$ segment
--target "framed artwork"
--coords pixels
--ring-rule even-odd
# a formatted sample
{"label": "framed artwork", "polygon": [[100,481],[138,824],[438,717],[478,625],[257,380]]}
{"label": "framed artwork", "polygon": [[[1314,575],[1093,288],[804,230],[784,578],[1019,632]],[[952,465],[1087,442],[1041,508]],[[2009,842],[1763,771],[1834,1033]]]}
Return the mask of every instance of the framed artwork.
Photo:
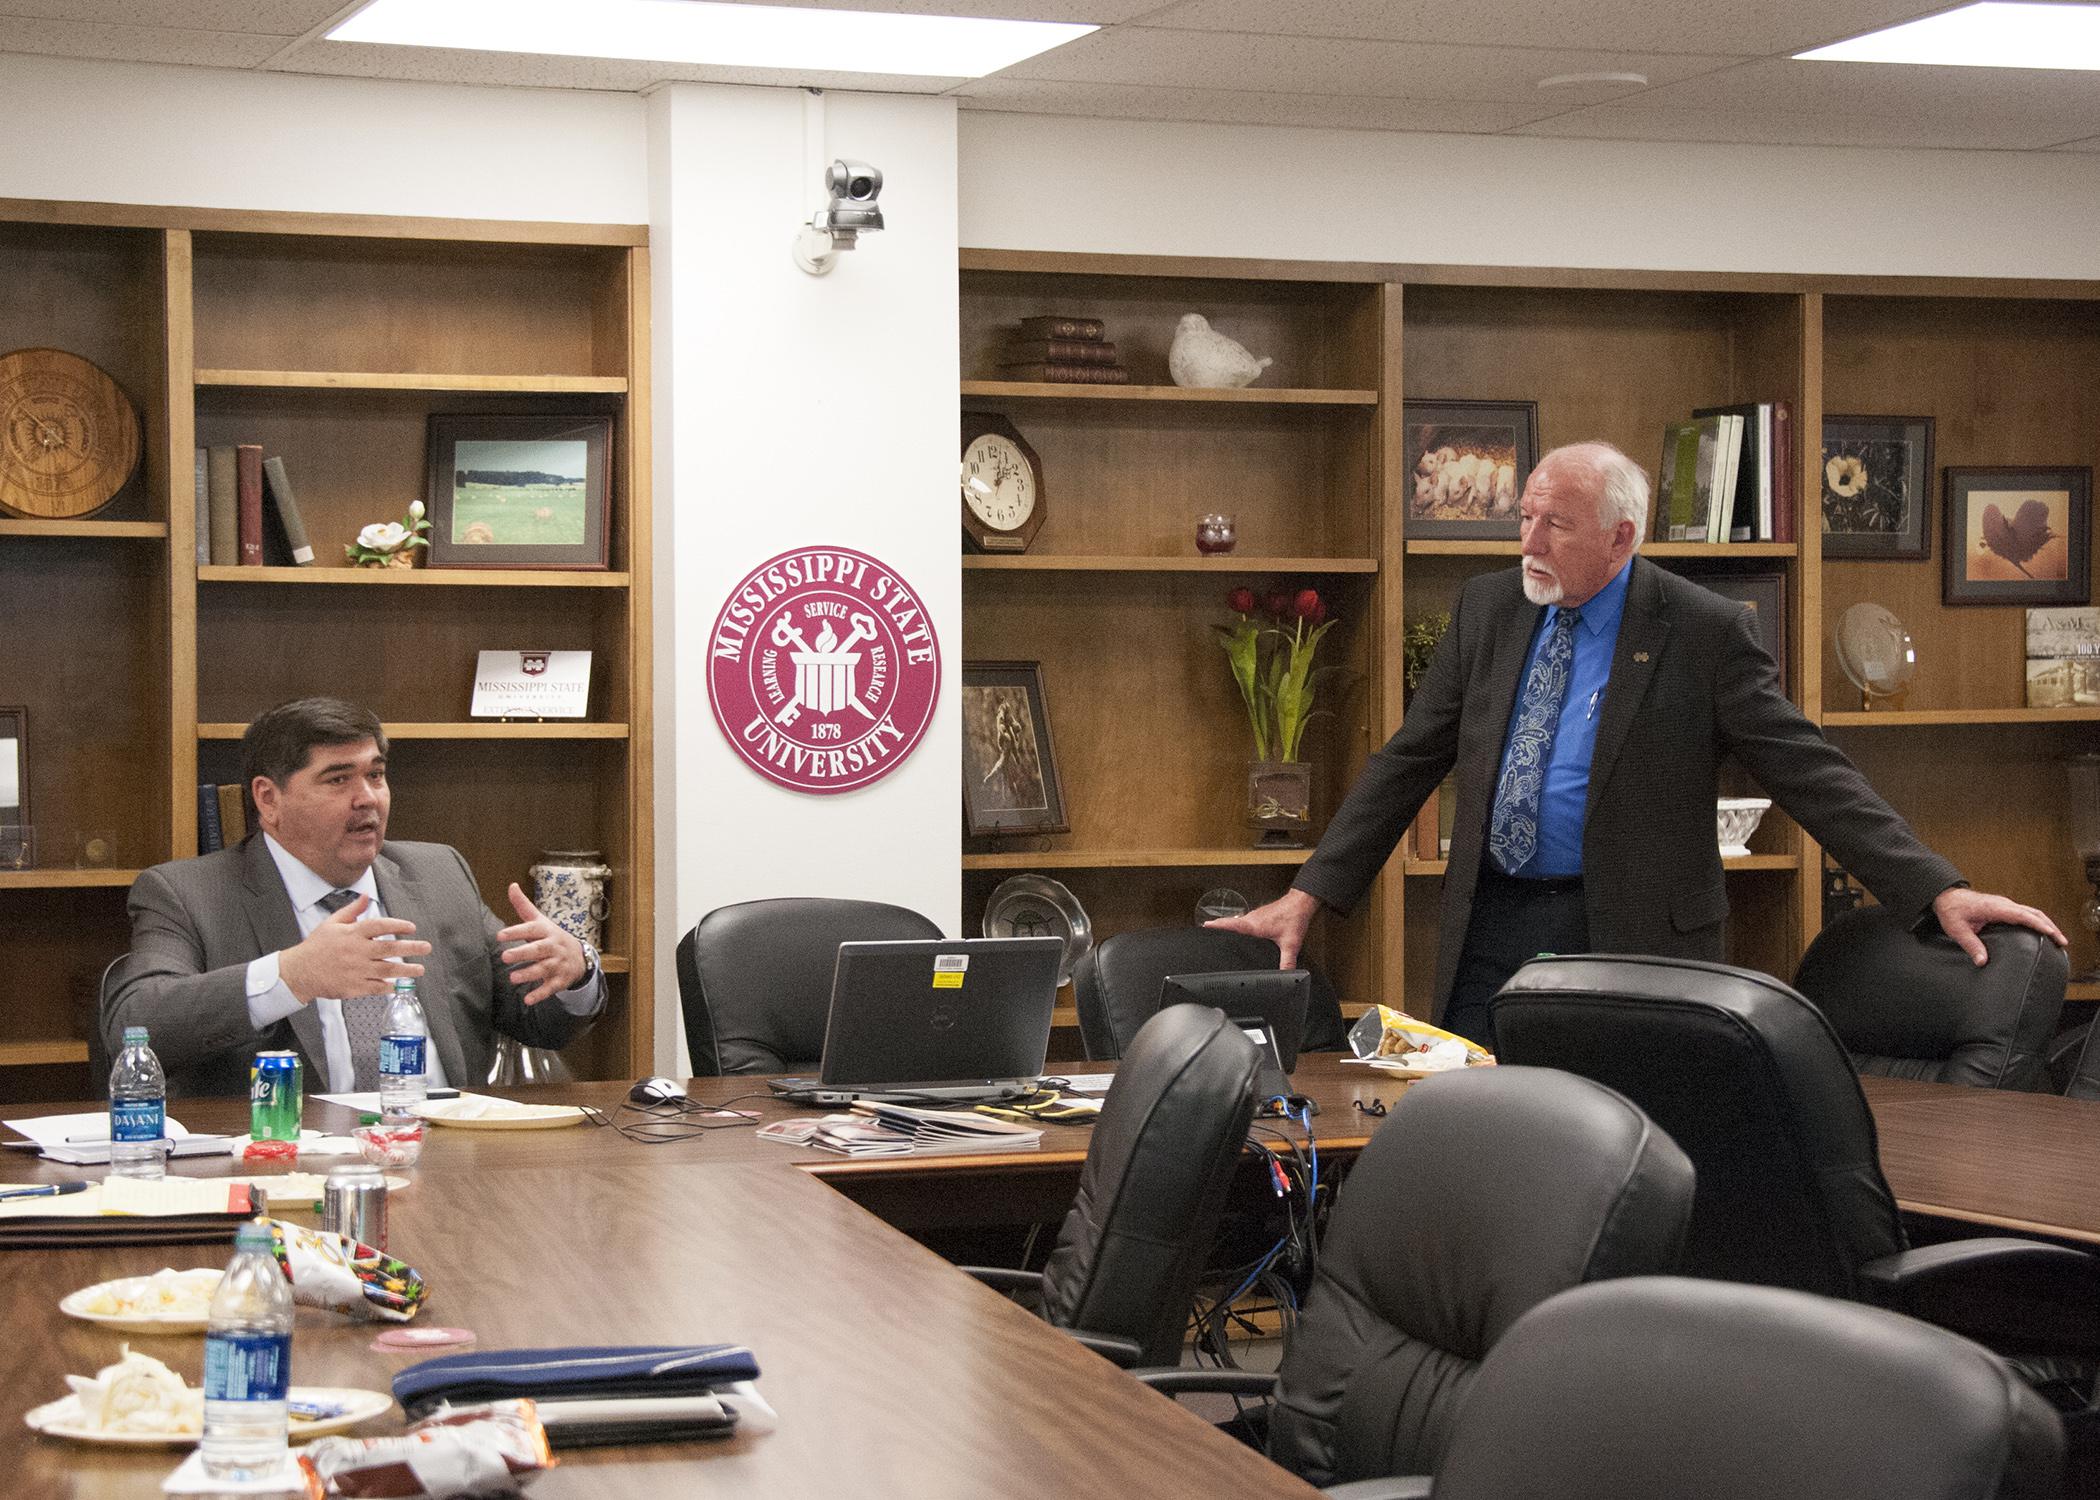
{"label": "framed artwork", "polygon": [[608,504],[612,418],[605,415],[518,415],[434,414],[429,418],[428,461],[429,564],[434,567],[605,569],[608,564]]}
{"label": "framed artwork", "polygon": [[1404,455],[1410,482],[1404,529],[1410,539],[1516,539],[1519,533],[1518,499],[1537,457],[1537,410],[1535,401],[1406,400],[1403,405]]}
{"label": "framed artwork", "polygon": [[2083,605],[2090,603],[2090,467],[1947,468],[1943,600],[1944,604]]}
{"label": "framed artwork", "polygon": [[1070,831],[1056,763],[1038,661],[1008,662],[964,662],[962,695],[964,832],[972,836],[1057,833]]}
{"label": "framed artwork", "polygon": [[1761,643],[1777,664],[1780,691],[1790,696],[1787,645],[1787,586],[1784,572],[1707,574],[1698,580],[1707,589],[1739,603],[1752,612]]}
{"label": "framed artwork", "polygon": [[1930,417],[1828,415],[1823,421],[1821,481],[1822,554],[1828,558],[1922,559],[1930,555],[1931,482],[1934,471],[1934,423]]}
{"label": "framed artwork", "polygon": [[0,869],[28,868],[33,862],[29,808],[26,709],[19,706],[0,706]]}

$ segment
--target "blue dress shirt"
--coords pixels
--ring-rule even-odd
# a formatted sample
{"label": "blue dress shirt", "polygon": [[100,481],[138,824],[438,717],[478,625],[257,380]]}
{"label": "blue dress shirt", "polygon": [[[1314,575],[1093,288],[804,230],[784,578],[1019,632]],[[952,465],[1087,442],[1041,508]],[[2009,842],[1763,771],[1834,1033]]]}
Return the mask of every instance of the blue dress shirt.
{"label": "blue dress shirt", "polygon": [[[1583,606],[1575,629],[1569,682],[1545,775],[1541,799],[1537,851],[1521,870],[1505,872],[1527,878],[1556,878],[1581,875],[1583,823],[1600,710],[1608,681],[1631,572],[1630,561]],[[1519,681],[1526,678],[1550,634],[1561,608],[1556,605],[1542,611]],[[1506,769],[1509,752],[1507,731],[1502,765]]]}

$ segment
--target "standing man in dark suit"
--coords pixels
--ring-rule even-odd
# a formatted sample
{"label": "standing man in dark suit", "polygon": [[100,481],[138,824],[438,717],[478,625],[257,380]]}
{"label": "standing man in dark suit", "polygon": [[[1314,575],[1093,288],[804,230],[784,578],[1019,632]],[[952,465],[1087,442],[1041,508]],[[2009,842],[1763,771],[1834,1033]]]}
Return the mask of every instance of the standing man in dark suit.
{"label": "standing man in dark suit", "polygon": [[114,1055],[126,1025],[146,1025],[174,1093],[241,1093],[254,1052],[298,1048],[316,1092],[374,1089],[380,1021],[395,977],[415,975],[431,1035],[429,1083],[469,1087],[486,1078],[498,1030],[532,1046],[559,1048],[587,1028],[603,1005],[603,986],[594,953],[539,912],[514,882],[508,890],[518,921],[506,927],[485,907],[465,859],[445,845],[388,841],[387,739],[377,715],[341,700],[308,697],[278,706],[251,723],[242,741],[242,770],[260,829],[233,848],[144,870],[131,889],[132,949],[105,983],[101,1030]]}
{"label": "standing man in dark suit", "polygon": [[1648,522],[1646,474],[1619,450],[1594,441],[1549,451],[1532,472],[1520,502],[1521,567],[1469,580],[1399,731],[1373,757],[1288,893],[1242,916],[1208,923],[1273,939],[1291,968],[1319,905],[1345,914],[1363,894],[1430,792],[1456,767],[1456,816],[1443,897],[1435,999],[1445,1028],[1488,1042],[1487,1002],[1524,961],[1541,952],[1617,952],[1721,960],[1728,904],[1714,821],[1719,764],[1731,756],[1891,910],[1912,921],[1929,911],[1979,965],[1987,956],[1976,931],[1988,922],[2020,923],[2065,942],[2045,912],[1968,888],[1782,693],[1748,611],[1636,556]]}

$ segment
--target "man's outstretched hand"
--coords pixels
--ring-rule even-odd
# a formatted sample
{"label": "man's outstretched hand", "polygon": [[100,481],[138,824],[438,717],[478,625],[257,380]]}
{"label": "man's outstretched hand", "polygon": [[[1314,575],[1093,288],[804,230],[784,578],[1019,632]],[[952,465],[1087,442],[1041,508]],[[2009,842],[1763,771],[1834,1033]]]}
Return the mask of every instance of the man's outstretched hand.
{"label": "man's outstretched hand", "polygon": [[1951,887],[1935,897],[1932,909],[1942,928],[1980,967],[1987,962],[1987,952],[1978,932],[1985,924],[1996,923],[2025,926],[2045,935],[2061,948],[2068,946],[2065,936],[2045,912],[2004,897],[1963,887]]}
{"label": "man's outstretched hand", "polygon": [[1319,901],[1307,892],[1293,888],[1276,900],[1238,916],[1213,919],[1204,923],[1205,927],[1242,933],[1274,941],[1279,949],[1279,969],[1295,968],[1312,918],[1319,908]]}

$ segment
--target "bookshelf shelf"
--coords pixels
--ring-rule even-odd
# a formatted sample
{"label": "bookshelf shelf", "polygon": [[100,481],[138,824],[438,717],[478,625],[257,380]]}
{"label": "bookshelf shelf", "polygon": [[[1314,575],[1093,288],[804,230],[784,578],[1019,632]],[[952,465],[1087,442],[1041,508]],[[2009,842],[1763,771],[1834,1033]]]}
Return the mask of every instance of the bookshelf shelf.
{"label": "bookshelf shelf", "polygon": [[981,397],[1006,401],[1215,404],[1267,406],[1337,406],[1376,407],[1380,398],[1376,390],[1282,389],[1237,388],[1225,389],[1201,389],[1154,385],[1112,385],[1058,384],[965,379],[960,386],[963,398]]}
{"label": "bookshelf shelf", "polygon": [[[1641,555],[1652,558],[1726,560],[1732,558],[1792,558],[1800,553],[1796,543],[1764,542],[1723,543],[1657,542],[1651,541],[1642,543]],[[1518,556],[1519,544],[1514,540],[1463,540],[1419,539],[1405,542],[1405,553],[1410,556]]]}
{"label": "bookshelf shelf", "polygon": [[621,589],[631,587],[631,574],[620,571],[485,569],[306,567],[200,565],[196,570],[199,583],[372,587],[471,587]]}
{"label": "bookshelf shelf", "polygon": [[1241,555],[1135,557],[1111,555],[997,554],[963,556],[964,570],[1016,571],[1249,573],[1374,574],[1380,569],[1378,559],[1362,557],[1304,557]]}
{"label": "bookshelf shelf", "polygon": [[[1800,869],[1799,857],[1790,854],[1754,855],[1729,857],[1723,859],[1724,870],[1731,872],[1794,872]],[[1405,874],[1411,877],[1441,877],[1447,873],[1448,860],[1425,860],[1409,856],[1405,863]]]}
{"label": "bookshelf shelf", "polygon": [[1310,856],[1311,849],[1163,849],[1037,851],[966,853],[961,857],[964,870],[1014,870],[1059,869],[1085,870],[1222,868],[1301,865]]}
{"label": "bookshelf shelf", "polygon": [[297,390],[583,394],[626,394],[629,382],[623,376],[584,376],[403,372],[225,369],[198,368],[194,373],[197,386],[257,390]]}
{"label": "bookshelf shelf", "polygon": [[42,890],[96,888],[128,888],[139,874],[139,870],[126,868],[51,868],[0,871],[0,890]]}
{"label": "bookshelf shelf", "polygon": [[2065,998],[2067,1003],[2087,1003],[2100,1002],[2100,982],[2086,981],[2082,982],[2073,981],[2066,986]]}
{"label": "bookshelf shelf", "polygon": [[40,538],[165,539],[169,529],[165,522],[147,521],[97,521],[86,519],[68,521],[8,518],[0,518],[0,537]]}
{"label": "bookshelf shelf", "polygon": [[74,1040],[55,1040],[6,1043],[0,1043],[0,1067],[15,1067],[84,1064],[88,1058],[87,1042]]}
{"label": "bookshelf shelf", "polygon": [[[514,722],[388,722],[383,725],[390,740],[626,740],[631,732],[626,723],[575,721],[534,723]],[[244,722],[201,722],[197,727],[199,740],[240,740],[247,727]]]}
{"label": "bookshelf shelf", "polygon": [[1910,710],[1825,710],[1821,721],[1826,728],[1928,727],[2038,725],[2100,722],[2100,708],[2035,709],[2020,707],[1982,709]]}

